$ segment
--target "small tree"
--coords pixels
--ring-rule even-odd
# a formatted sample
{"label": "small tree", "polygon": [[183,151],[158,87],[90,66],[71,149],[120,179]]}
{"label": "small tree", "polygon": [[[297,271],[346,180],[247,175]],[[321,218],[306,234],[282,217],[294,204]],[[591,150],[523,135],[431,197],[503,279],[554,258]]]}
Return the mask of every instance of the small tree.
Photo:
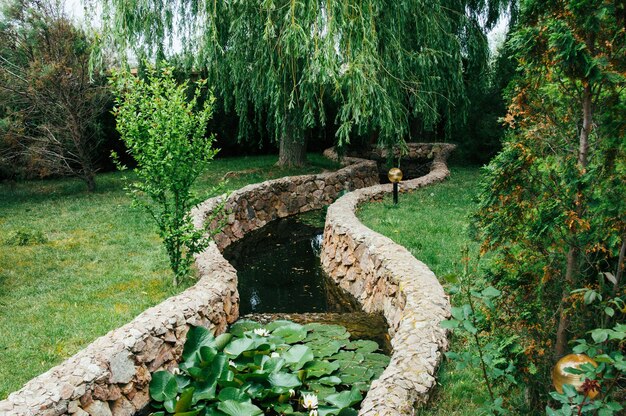
{"label": "small tree", "polygon": [[128,152],[137,162],[136,172],[138,180],[130,185],[129,189],[133,195],[135,204],[144,208],[152,217],[156,223],[170,259],[170,264],[174,274],[174,286],[189,273],[194,254],[205,249],[210,239],[202,231],[194,228],[189,212],[195,201],[191,188],[194,182],[203,172],[216,153],[212,146],[214,136],[205,137],[206,125],[212,114],[213,94],[202,104],[198,103],[201,88],[205,82],[199,82],[193,93],[191,101],[187,99],[188,83],[177,84],[172,75],[172,68],[167,67],[160,71],[148,67],[146,80],[133,77],[126,73],[113,77],[116,84],[116,106],[114,111],[117,121],[117,128],[128,148]]}
{"label": "small tree", "polygon": [[96,163],[102,141],[100,119],[110,105],[110,95],[102,71],[89,64],[94,42],[82,30],[74,26],[58,5],[35,1],[16,0],[5,3],[0,14],[0,142],[0,163],[14,173],[21,170],[29,176],[61,175],[78,177],[85,182],[89,191],[95,191]]}

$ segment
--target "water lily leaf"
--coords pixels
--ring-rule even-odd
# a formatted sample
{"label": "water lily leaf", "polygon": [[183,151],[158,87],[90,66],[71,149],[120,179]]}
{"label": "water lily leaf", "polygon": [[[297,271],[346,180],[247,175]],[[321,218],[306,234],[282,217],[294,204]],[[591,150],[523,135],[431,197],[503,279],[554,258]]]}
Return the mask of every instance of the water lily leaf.
{"label": "water lily leaf", "polygon": [[289,414],[289,415],[293,414],[294,410],[291,404],[287,403],[276,403],[278,404],[273,404],[272,407],[276,413],[277,414]]}
{"label": "water lily leaf", "polygon": [[369,389],[371,384],[368,380],[368,382],[357,382],[352,384],[352,387],[362,392],[367,392]]}
{"label": "water lily leaf", "polygon": [[255,329],[262,328],[262,325],[257,322],[249,320],[240,320],[235,323],[229,328],[229,332],[236,337],[243,337],[244,333],[248,331],[252,331]]}
{"label": "water lily leaf", "polygon": [[315,357],[320,358],[324,358],[329,357],[337,353],[343,347],[348,343],[347,340],[333,340],[329,342],[328,340],[319,340],[314,342],[308,342],[304,344],[310,347]]}
{"label": "water lily leaf", "polygon": [[198,382],[194,384],[195,388],[192,399],[192,403],[194,404],[202,400],[212,400],[216,397],[216,393],[217,381],[208,382],[210,381],[201,381],[203,382]]}
{"label": "water lily leaf", "polygon": [[337,416],[358,416],[358,411],[352,408],[344,408],[339,412]]}
{"label": "water lily leaf", "polygon": [[323,377],[318,380],[319,383],[323,385],[333,386],[338,385],[342,383],[342,381],[339,377],[335,376],[326,376],[328,377]]}
{"label": "water lily leaf", "polygon": [[223,333],[216,337],[212,344],[213,347],[218,351],[222,351],[226,345],[230,342],[233,337],[234,336],[230,333]]}
{"label": "water lily leaf", "polygon": [[377,343],[373,341],[369,340],[357,340],[351,342],[345,346],[345,349],[350,350],[356,350],[360,353],[365,354],[373,352],[379,349],[379,347]]}
{"label": "water lily leaf", "polygon": [[340,410],[339,408],[332,406],[325,406],[323,405],[318,407],[318,415],[321,416],[335,416]]}
{"label": "water lily leaf", "polygon": [[192,404],[192,399],[195,388],[191,387],[192,388],[185,389],[181,394],[179,398],[176,403],[174,410],[175,413],[183,413],[188,411]]}
{"label": "water lily leaf", "polygon": [[228,416],[227,414],[217,409],[217,405],[212,405],[214,406],[206,407],[205,410],[205,416]]}
{"label": "water lily leaf", "polygon": [[342,380],[344,384],[351,385],[357,382],[369,382],[374,375],[373,371],[367,368],[357,364],[352,364],[344,366],[338,375]]}
{"label": "water lily leaf", "polygon": [[298,344],[293,346],[288,350],[282,354],[282,357],[290,367],[294,370],[298,370],[302,368],[306,363],[314,359],[313,353],[309,347],[305,345]]}
{"label": "water lily leaf", "polygon": [[214,347],[210,346],[201,346],[199,352],[200,357],[203,363],[211,363],[217,354],[218,352]]}
{"label": "water lily leaf", "polygon": [[353,351],[340,351],[339,353],[335,354],[328,359],[331,360],[344,361],[349,363],[347,364],[361,363],[364,359],[364,355],[360,353]]}
{"label": "water lily leaf", "polygon": [[270,357],[269,360],[265,361],[262,368],[264,371],[272,373],[280,371],[286,363],[286,362],[283,358],[277,357]]}
{"label": "water lily leaf", "polygon": [[347,339],[350,337],[350,333],[343,327],[338,325],[332,325],[315,323],[311,323],[304,326],[310,332],[307,337],[307,341],[325,340],[323,341],[336,340]]}
{"label": "water lily leaf", "polygon": [[341,409],[348,407],[360,402],[364,398],[358,390],[353,388],[353,389],[349,391],[345,391],[328,396],[325,399],[326,402]]}
{"label": "water lily leaf", "polygon": [[331,374],[335,371],[339,369],[339,364],[335,362],[321,361],[314,361],[304,366],[305,371],[306,370],[309,377],[320,377]]}
{"label": "water lily leaf", "polygon": [[268,392],[263,385],[258,383],[253,382],[249,382],[243,385],[241,389],[246,392],[247,395],[254,399],[262,399],[267,396]]}
{"label": "water lily leaf", "polygon": [[184,361],[188,360],[203,346],[210,346],[215,339],[212,333],[207,329],[203,327],[199,326],[197,327],[191,327],[187,333],[187,337],[186,341],[184,345],[182,357]]}
{"label": "water lily leaf", "polygon": [[175,398],[178,392],[178,384],[174,375],[166,371],[158,371],[153,374],[149,387],[150,397],[154,400],[161,402],[167,401]]}
{"label": "water lily leaf", "polygon": [[276,372],[278,373],[273,373],[269,375],[268,380],[273,387],[288,389],[293,389],[297,387],[301,386],[301,383],[297,376],[294,374],[282,372]]}
{"label": "water lily leaf", "polygon": [[283,339],[286,344],[292,344],[301,341],[305,339],[307,335],[307,330],[301,325],[293,323],[287,325],[283,325],[274,330],[272,334],[279,337]]}
{"label": "water lily leaf", "polygon": [[336,393],[336,387],[323,385],[317,382],[312,382],[308,384],[308,390],[312,393],[316,395],[321,402],[324,398],[328,396]]}
{"label": "water lily leaf", "polygon": [[386,367],[388,366],[390,361],[390,357],[386,355],[379,353],[366,353],[368,354],[364,354],[364,359],[371,365]]}
{"label": "water lily leaf", "polygon": [[219,393],[218,398],[220,401],[235,400],[233,401],[243,402],[248,400],[251,398],[243,390],[233,387],[228,387],[223,389]]}
{"label": "water lily leaf", "polygon": [[255,344],[255,341],[249,338],[237,338],[230,342],[224,349],[224,353],[225,353],[232,357],[238,357],[242,353],[249,350],[254,348]]}
{"label": "water lily leaf", "polygon": [[278,328],[282,326],[291,325],[294,323],[292,321],[284,320],[277,320],[269,323],[265,326],[265,330],[266,329],[270,332],[271,332]]}
{"label": "water lily leaf", "polygon": [[219,410],[230,416],[254,416],[263,415],[263,411],[259,408],[251,403],[251,401],[244,402],[240,402],[232,400],[228,400],[219,403],[217,407]]}

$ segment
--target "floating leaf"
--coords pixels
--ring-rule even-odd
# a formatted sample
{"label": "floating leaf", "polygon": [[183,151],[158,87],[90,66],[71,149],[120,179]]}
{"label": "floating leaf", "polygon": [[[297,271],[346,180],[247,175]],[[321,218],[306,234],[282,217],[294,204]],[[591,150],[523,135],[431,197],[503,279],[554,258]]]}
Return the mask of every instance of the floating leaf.
{"label": "floating leaf", "polygon": [[377,343],[373,341],[369,340],[357,340],[351,342],[345,346],[346,349],[351,350],[356,350],[360,353],[365,354],[373,352],[379,349],[379,347]]}
{"label": "floating leaf", "polygon": [[289,389],[293,389],[297,387],[301,386],[301,383],[297,376],[294,374],[282,372],[274,373],[269,375],[268,380],[272,386],[282,388]]}
{"label": "floating leaf", "polygon": [[236,337],[243,337],[244,333],[248,331],[252,331],[255,329],[262,328],[262,325],[257,322],[248,320],[240,320],[235,323],[229,328],[229,332]]}
{"label": "floating leaf", "polygon": [[259,408],[251,403],[251,401],[244,402],[240,402],[232,400],[228,400],[219,403],[217,407],[219,410],[225,413],[230,416],[254,416],[263,415],[263,411]]}
{"label": "floating leaf", "polygon": [[225,353],[233,357],[238,357],[242,353],[251,349],[255,347],[255,341],[249,338],[237,338],[229,343],[224,349],[224,353]]}
{"label": "floating leaf", "polygon": [[361,401],[363,398],[359,391],[357,389],[353,389],[349,391],[345,391],[326,397],[325,400],[326,402],[337,407],[341,409],[351,406]]}
{"label": "floating leaf", "polygon": [[173,399],[175,398],[178,392],[178,386],[175,376],[166,371],[158,371],[153,374],[149,387],[150,397],[154,400],[162,402]]}
{"label": "floating leaf", "polygon": [[293,370],[297,370],[301,369],[304,365],[306,363],[315,359],[311,350],[308,346],[299,344],[293,346],[282,355],[282,357],[290,366]]}
{"label": "floating leaf", "polygon": [[331,374],[335,371],[339,369],[339,364],[335,362],[321,361],[315,361],[307,364],[304,368],[306,370],[309,377],[320,377]]}
{"label": "floating leaf", "polygon": [[283,339],[285,343],[292,344],[301,341],[305,339],[307,335],[307,330],[301,325],[293,323],[287,325],[283,325],[279,327],[273,331],[272,335],[277,336]]}

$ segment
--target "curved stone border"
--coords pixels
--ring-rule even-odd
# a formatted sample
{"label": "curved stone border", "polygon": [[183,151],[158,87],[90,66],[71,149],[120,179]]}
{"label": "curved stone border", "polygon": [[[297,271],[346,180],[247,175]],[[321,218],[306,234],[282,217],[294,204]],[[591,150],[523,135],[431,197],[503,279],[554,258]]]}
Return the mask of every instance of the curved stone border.
{"label": "curved stone border", "polygon": [[[374,381],[361,407],[359,415],[377,416],[384,415],[412,415],[416,405],[427,402],[429,391],[435,384],[434,375],[448,342],[446,331],[439,326],[440,321],[448,317],[450,309],[449,301],[435,275],[426,265],[416,259],[403,247],[364,226],[356,217],[355,212],[360,204],[381,198],[392,191],[392,184],[386,184],[357,190],[342,197],[330,206],[327,212],[322,253],[322,263],[324,268],[339,285],[357,298],[366,312],[382,311],[388,323],[393,351],[390,364],[378,380]],[[436,159],[428,175],[401,183],[400,189],[406,191],[444,180],[450,174],[444,160]]]}
{"label": "curved stone border", "polygon": [[[194,286],[152,308],[148,309],[128,324],[109,332],[63,363],[30,381],[20,390],[9,395],[8,399],[0,402],[0,414],[10,416],[56,416],[60,415],[95,416],[132,416],[149,402],[148,386],[153,372],[162,368],[170,369],[177,366],[190,325],[201,325],[212,329],[217,335],[238,318],[237,272],[222,256],[220,250],[250,231],[261,227],[273,219],[321,208],[334,200],[341,192],[372,185],[378,181],[375,162],[354,159],[351,164],[335,172],[283,178],[247,186],[226,197],[212,198],[199,205],[191,213],[196,226],[202,229],[216,207],[225,206],[224,228],[207,249],[195,258],[200,279]],[[207,226],[215,228],[220,222],[217,217]]]}

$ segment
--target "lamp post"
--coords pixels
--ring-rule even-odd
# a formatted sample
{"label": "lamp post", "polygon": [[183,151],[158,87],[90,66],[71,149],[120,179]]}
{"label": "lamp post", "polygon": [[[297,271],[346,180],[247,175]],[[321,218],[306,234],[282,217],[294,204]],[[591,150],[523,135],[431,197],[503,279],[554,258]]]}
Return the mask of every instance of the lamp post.
{"label": "lamp post", "polygon": [[391,168],[388,172],[388,178],[393,185],[393,199],[394,205],[398,205],[398,184],[402,179],[403,175],[401,170],[398,168],[393,167],[395,168]]}

